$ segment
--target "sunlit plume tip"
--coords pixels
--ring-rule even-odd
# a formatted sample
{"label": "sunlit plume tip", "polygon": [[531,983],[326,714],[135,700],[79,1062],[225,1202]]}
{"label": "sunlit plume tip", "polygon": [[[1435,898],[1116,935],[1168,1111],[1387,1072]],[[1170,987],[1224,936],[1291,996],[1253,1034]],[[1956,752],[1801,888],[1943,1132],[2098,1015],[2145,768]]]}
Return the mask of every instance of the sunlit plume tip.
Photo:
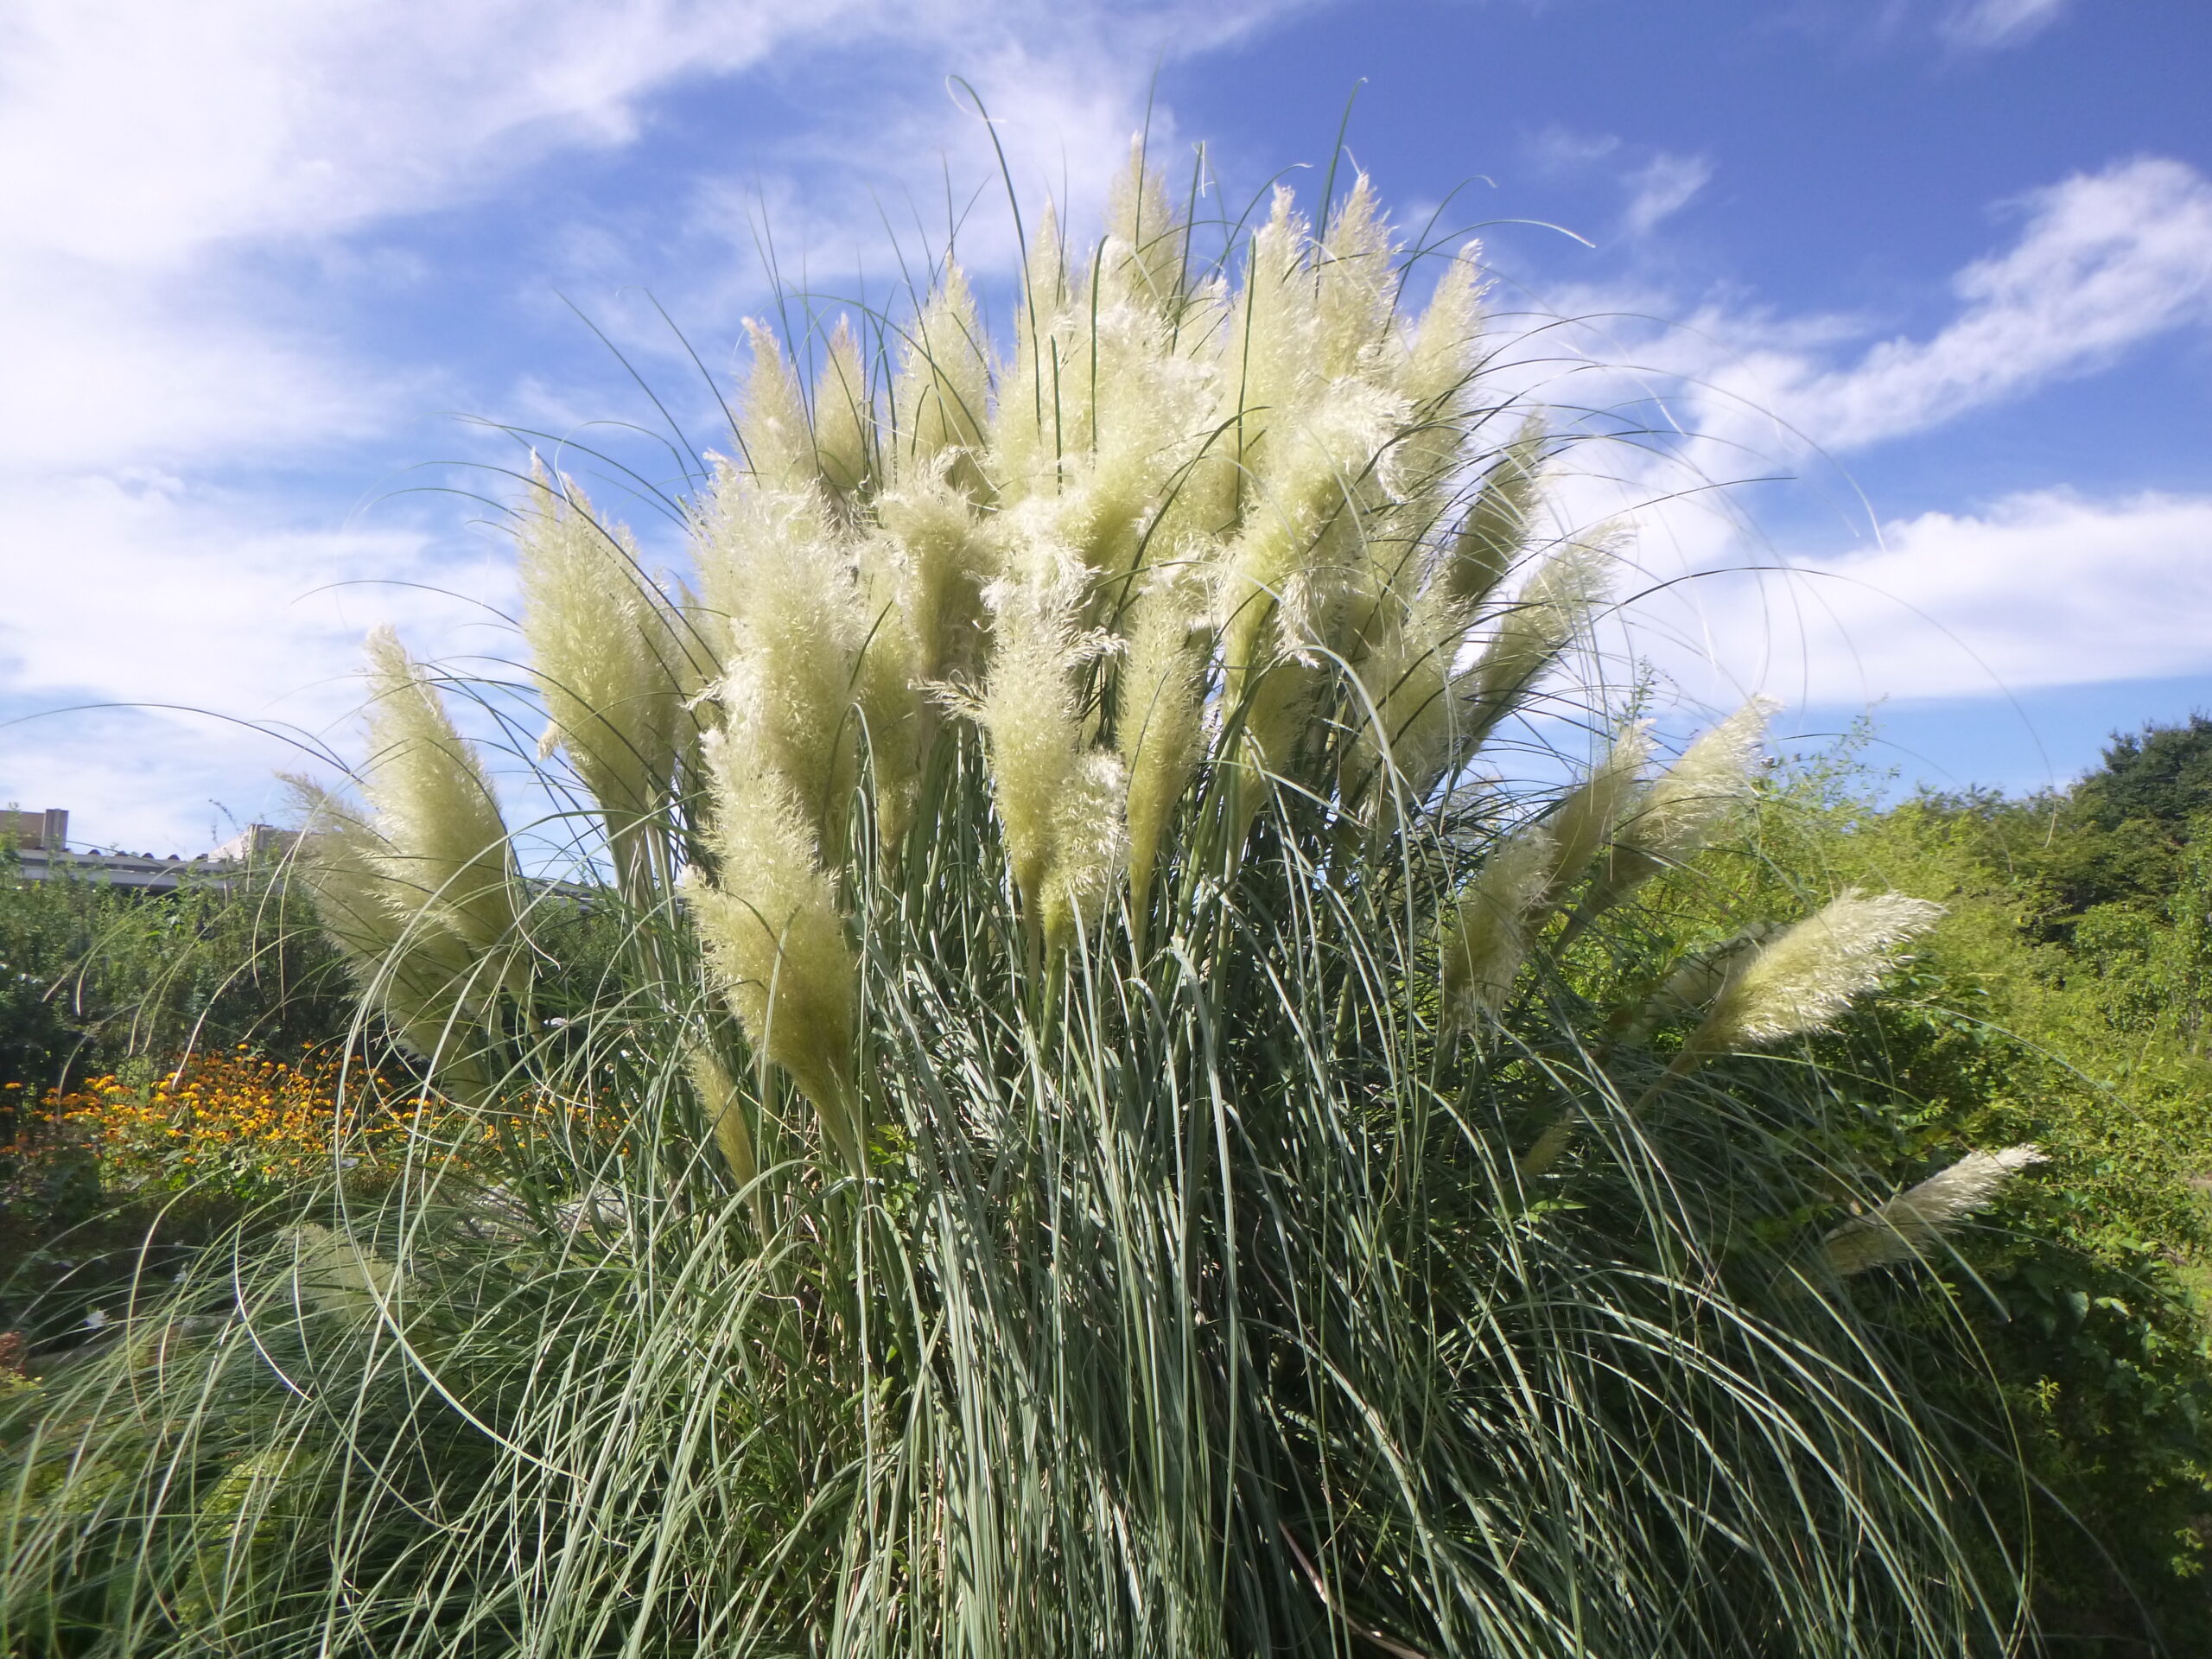
{"label": "sunlit plume tip", "polygon": [[1843,893],[1820,912],[1779,932],[1759,946],[1730,977],[1688,1043],[1688,1052],[1705,1055],[1745,1046],[1765,1045],[1825,1028],[1856,996],[1877,985],[1890,966],[1897,947],[1928,928],[1943,913],[1939,905],[1893,893],[1866,895],[1853,888]]}
{"label": "sunlit plume tip", "polygon": [[1942,1171],[1829,1232],[1821,1243],[1821,1257],[1827,1268],[1841,1277],[1885,1265],[1924,1257],[1948,1231],[1993,1200],[2002,1187],[2020,1171],[2046,1160],[2046,1155],[2035,1145],[2024,1144],[1991,1152],[1972,1151]]}

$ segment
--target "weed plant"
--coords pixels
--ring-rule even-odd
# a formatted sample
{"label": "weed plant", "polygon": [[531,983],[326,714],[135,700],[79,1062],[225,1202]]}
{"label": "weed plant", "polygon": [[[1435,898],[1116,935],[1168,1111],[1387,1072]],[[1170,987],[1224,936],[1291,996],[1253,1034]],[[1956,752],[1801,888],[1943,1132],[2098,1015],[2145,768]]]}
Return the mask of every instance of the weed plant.
{"label": "weed plant", "polygon": [[[1694,874],[1751,788],[1762,709],[1728,719],[1656,775],[1645,730],[1560,683],[1611,577],[1618,531],[1558,524],[1545,507],[1546,429],[1488,378],[1472,250],[1450,258],[1417,321],[1400,315],[1407,270],[1364,178],[1310,225],[1285,193],[1211,265],[1139,152],[1095,249],[1070,251],[1049,216],[1027,236],[1020,311],[1001,362],[949,261],[912,318],[828,335],[812,392],[761,330],[734,453],[688,501],[696,592],[650,580],[631,540],[554,470],[524,480],[517,520],[546,776],[595,850],[590,911],[619,940],[588,984],[546,947],[564,895],[523,882],[486,766],[448,703],[499,698],[372,641],[369,759],[353,798],[310,788],[300,873],[378,1019],[458,1114],[498,1138],[497,1179],[425,1145],[375,1204],[334,1180],[276,1244],[219,1249],[19,1394],[0,1535],[0,1649],[16,1656],[259,1655],[1944,1655],[2005,1650],[2020,1638],[2017,1576],[1915,1383],[1950,1327],[1890,1319],[1897,1290],[2032,1149],[1977,1153],[1901,1193],[1821,1149],[1822,1077],[1801,1045],[1874,983],[1932,906],[1859,892],[1682,958],[1637,920],[1649,877]],[[1601,758],[1567,789],[1514,789],[1511,735],[1534,716],[1588,725]]]}

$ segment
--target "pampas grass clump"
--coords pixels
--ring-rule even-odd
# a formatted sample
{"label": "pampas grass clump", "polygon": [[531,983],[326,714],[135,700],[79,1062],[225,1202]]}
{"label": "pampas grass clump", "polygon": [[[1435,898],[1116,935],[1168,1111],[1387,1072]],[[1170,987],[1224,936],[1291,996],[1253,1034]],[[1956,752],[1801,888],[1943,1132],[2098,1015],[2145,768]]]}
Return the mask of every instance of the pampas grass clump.
{"label": "pampas grass clump", "polygon": [[[366,1180],[341,1166],[276,1229],[249,1229],[13,1407],[0,1537],[0,1651],[19,1656],[842,1655],[1951,1656],[2007,1649],[2018,1586],[1878,1323],[1838,1275],[1910,1257],[2026,1159],[2000,1152],[1884,1204],[1788,1129],[1823,1109],[1816,1067],[1757,1054],[1840,1019],[1930,912],[1910,899],[1844,894],[1809,921],[1680,963],[1656,955],[1632,901],[1656,871],[1689,877],[1756,789],[1762,706],[1727,720],[1651,780],[1651,735],[1563,677],[1619,575],[1628,529],[1556,523],[1542,483],[1565,438],[1489,378],[1475,249],[1444,258],[1428,303],[1366,178],[1309,218],[1285,189],[1209,257],[1139,149],[1095,246],[1033,220],[1013,322],[997,338],[949,257],[908,315],[825,327],[812,378],[758,327],[737,429],[684,506],[690,577],[665,583],[569,479],[538,467],[516,505],[540,772],[583,856],[569,887],[523,879],[482,751],[461,737],[442,683],[379,634],[359,802],[315,789],[297,869],[358,974],[365,1033],[396,1040],[472,1132]],[[1571,720],[1615,735],[1588,774],[1554,795],[1503,786],[1510,746]],[[1696,1065],[1748,1128],[1725,1159],[1675,1157],[1722,1131],[1677,1081]],[[1605,986],[1662,986],[1623,1007]]]}

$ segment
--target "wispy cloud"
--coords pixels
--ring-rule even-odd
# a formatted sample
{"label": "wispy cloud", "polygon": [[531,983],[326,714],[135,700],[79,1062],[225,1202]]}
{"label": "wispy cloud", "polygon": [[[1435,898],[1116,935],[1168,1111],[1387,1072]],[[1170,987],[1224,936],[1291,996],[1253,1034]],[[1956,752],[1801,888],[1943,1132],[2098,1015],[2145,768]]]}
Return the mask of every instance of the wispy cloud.
{"label": "wispy cloud", "polygon": [[1707,158],[1662,152],[1626,178],[1631,198],[1624,213],[1624,228],[1630,236],[1642,236],[1684,207],[1703,189],[1713,176],[1713,168]]}
{"label": "wispy cloud", "polygon": [[[1868,321],[1713,302],[1690,312],[1683,326],[1655,333],[1642,319],[1685,309],[1653,291],[1565,295],[1564,312],[1619,319],[1603,332],[1593,321],[1586,365],[1560,364],[1557,331],[1537,337],[1531,378],[1575,377],[1563,399],[1637,428],[1633,448],[1604,445],[1580,453],[1566,486],[1568,516],[1584,522],[1624,511],[1638,523],[1642,563],[1656,585],[1697,576],[1634,610],[1635,645],[1716,695],[1756,687],[1820,702],[1962,694],[2202,671],[2212,665],[2212,499],[2186,493],[2106,499],[2056,488],[2018,494],[1983,511],[1929,513],[1878,529],[1861,514],[1858,546],[1833,550],[1849,529],[1853,487],[1822,455],[1843,463],[2111,365],[2155,340],[2212,325],[2212,181],[2176,160],[2146,157],[2063,181],[2012,204],[2018,228],[2006,245],[1955,273],[1951,315],[1926,333],[1866,343]],[[1782,546],[1745,524],[1713,482],[1781,474],[1803,477]],[[1805,536],[1808,506],[1825,499],[1825,534]],[[1755,566],[1797,574],[1729,575]]]}
{"label": "wispy cloud", "polygon": [[1878,345],[1856,364],[1777,385],[1782,411],[1822,443],[1847,449],[1912,433],[2047,383],[2101,367],[2123,351],[2181,325],[2212,320],[2212,182],[2181,162],[2146,157],[2068,181],[2028,197],[2026,226],[2011,250],[1967,266],[1952,284],[1962,307],[1953,321],[1926,340],[1895,340]]}
{"label": "wispy cloud", "polygon": [[[817,250],[830,256],[860,247],[869,183],[942,188],[935,170],[988,158],[988,132],[944,95],[942,70],[967,69],[1016,149],[1041,173],[1070,156],[1073,195],[1097,193],[1089,174],[1141,118],[1154,67],[1231,39],[1301,1],[1048,0],[644,0],[618,7],[526,0],[387,0],[375,5],[210,0],[191,6],[22,0],[0,22],[0,545],[28,551],[10,564],[10,605],[0,621],[0,718],[65,703],[146,700],[321,726],[348,705],[357,639],[372,620],[402,620],[430,650],[492,648],[468,606],[355,582],[418,582],[498,601],[508,581],[494,541],[432,519],[356,529],[347,509],[372,484],[344,458],[391,438],[403,419],[479,396],[348,324],[348,276],[364,260],[410,261],[411,216],[472,202],[495,217],[512,182],[550,159],[632,144],[672,89],[830,56],[842,65],[837,99],[800,117],[754,175],[782,201],[849,200],[852,215],[821,218]],[[1,790],[73,808],[85,833],[196,845],[213,778],[258,779],[282,751],[219,724],[137,715],[131,768],[99,766],[84,720],[12,727]],[[567,389],[520,387],[526,406],[557,406]],[[425,304],[453,270],[423,272]],[[224,482],[257,468],[254,494]]]}
{"label": "wispy cloud", "polygon": [[[1590,368],[1620,399],[1658,400],[1690,441],[1789,464],[1818,448],[1840,456],[1906,437],[2109,365],[2126,353],[2172,331],[2212,325],[2212,181],[2178,160],[2145,156],[2032,192],[2010,206],[2021,225],[2008,247],[1967,264],[1952,276],[1953,314],[1929,334],[1862,343],[1871,330],[1866,318],[1783,313],[1732,298],[1692,308],[1650,289],[1568,290],[1554,302],[1563,315],[1623,321],[1588,326]],[[1655,332],[1643,318],[1679,315],[1680,325]],[[1561,335],[1543,336],[1545,352],[1556,352]]]}
{"label": "wispy cloud", "polygon": [[2212,635],[2202,625],[2212,610],[2212,497],[2149,494],[2104,501],[2052,490],[2012,495],[1979,513],[1929,512],[1885,526],[1879,544],[1853,553],[1787,558],[1787,571],[1714,575],[1694,585],[1699,625],[1727,677],[1819,705],[1853,705],[1883,697],[1981,696],[2041,688],[2212,672]]}
{"label": "wispy cloud", "polygon": [[1940,19],[1939,31],[1954,44],[1974,49],[1994,49],[2020,45],[2056,22],[2070,5],[2072,0],[1955,0]]}

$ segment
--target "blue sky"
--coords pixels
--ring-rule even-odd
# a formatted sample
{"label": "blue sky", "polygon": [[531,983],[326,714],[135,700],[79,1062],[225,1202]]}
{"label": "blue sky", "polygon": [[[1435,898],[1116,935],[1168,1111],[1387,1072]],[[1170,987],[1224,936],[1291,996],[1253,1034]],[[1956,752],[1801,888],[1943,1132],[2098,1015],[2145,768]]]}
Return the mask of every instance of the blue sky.
{"label": "blue sky", "polygon": [[726,389],[741,320],[772,305],[762,245],[817,292],[882,298],[958,216],[960,255],[991,292],[1014,247],[987,129],[954,76],[981,97],[1031,212],[1048,193],[1083,225],[1141,124],[1171,166],[1202,143],[1232,210],[1279,175],[1314,195],[1355,90],[1347,145],[1406,225],[1481,235],[1508,372],[1647,443],[1585,446],[1562,497],[1574,512],[1635,512],[1641,536],[1608,646],[1646,660],[1694,707],[1770,690],[1807,744],[1875,706],[1887,763],[1911,779],[2026,788],[2077,774],[2112,729],[2212,705],[2212,124],[2202,115],[2212,16],[2201,0],[1205,0],[1132,3],[698,0],[205,0],[196,4],[16,0],[0,16],[0,800],[70,808],[78,840],[190,854],[276,804],[269,775],[346,739],[359,634],[390,619],[423,651],[508,658],[509,552],[463,490],[493,488],[512,447],[470,416],[587,441],[654,412],[569,302],[629,354],[696,443],[714,443],[715,399],[652,308],[664,307]]}

